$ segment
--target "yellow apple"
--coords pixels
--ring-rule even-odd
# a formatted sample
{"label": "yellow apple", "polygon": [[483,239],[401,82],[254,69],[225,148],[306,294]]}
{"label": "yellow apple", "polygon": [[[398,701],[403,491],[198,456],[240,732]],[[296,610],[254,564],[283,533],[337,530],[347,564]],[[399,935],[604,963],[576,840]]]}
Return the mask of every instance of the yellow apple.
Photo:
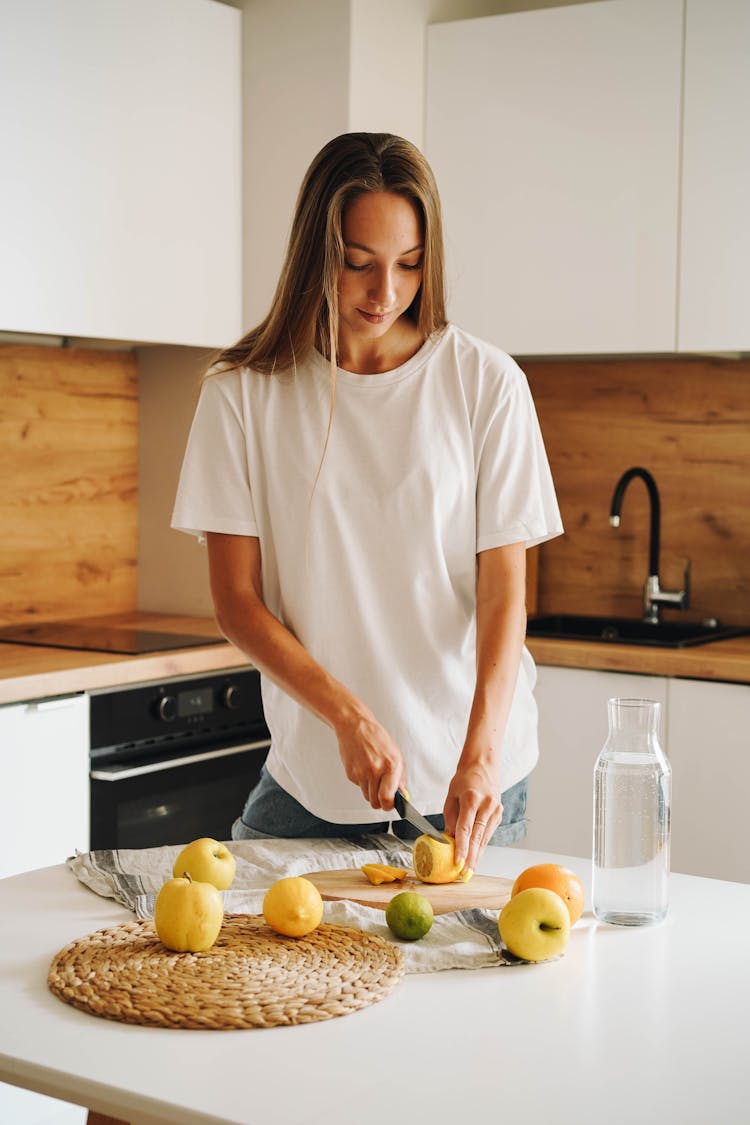
{"label": "yellow apple", "polygon": [[569,910],[565,902],[557,893],[545,888],[532,887],[516,893],[503,908],[498,918],[498,928],[502,942],[511,953],[526,961],[539,962],[555,957],[564,950],[568,942],[571,926]]}
{"label": "yellow apple", "polygon": [[219,890],[226,890],[231,886],[236,870],[236,859],[224,844],[211,838],[199,838],[186,845],[178,855],[173,868],[173,876],[177,877],[189,872],[194,881],[211,883]]}
{"label": "yellow apple", "polygon": [[159,939],[167,948],[179,952],[202,952],[212,948],[219,934],[223,919],[223,906],[222,895],[212,883],[193,881],[188,874],[168,880],[163,884],[156,898],[154,914],[154,922]]}

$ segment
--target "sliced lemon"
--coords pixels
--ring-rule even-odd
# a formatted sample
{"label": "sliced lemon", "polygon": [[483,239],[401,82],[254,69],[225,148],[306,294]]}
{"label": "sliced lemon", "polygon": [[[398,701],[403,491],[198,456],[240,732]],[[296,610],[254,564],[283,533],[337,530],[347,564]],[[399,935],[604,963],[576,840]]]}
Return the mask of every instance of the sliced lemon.
{"label": "sliced lemon", "polygon": [[455,843],[454,838],[446,834],[444,842],[427,835],[422,835],[415,841],[413,851],[413,862],[416,875],[422,882],[440,884],[453,882],[460,878],[463,883],[469,880],[473,874],[471,869],[466,869],[467,873],[463,875],[465,861],[455,863],[454,847]]}
{"label": "sliced lemon", "polygon": [[401,881],[407,877],[408,870],[404,868],[399,868],[385,864],[372,863],[361,866],[361,869],[372,885],[379,885],[392,882]]}

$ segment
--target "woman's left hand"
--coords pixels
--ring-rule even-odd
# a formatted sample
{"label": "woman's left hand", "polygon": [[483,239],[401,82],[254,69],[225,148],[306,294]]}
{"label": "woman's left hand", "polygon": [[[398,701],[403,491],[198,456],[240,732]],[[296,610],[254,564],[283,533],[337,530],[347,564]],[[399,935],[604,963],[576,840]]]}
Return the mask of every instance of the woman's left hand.
{"label": "woman's left hand", "polygon": [[465,859],[465,866],[474,871],[482,853],[502,818],[502,806],[498,781],[485,766],[478,764],[462,768],[460,764],[450,784],[444,808],[445,831],[455,838],[455,855],[457,860]]}

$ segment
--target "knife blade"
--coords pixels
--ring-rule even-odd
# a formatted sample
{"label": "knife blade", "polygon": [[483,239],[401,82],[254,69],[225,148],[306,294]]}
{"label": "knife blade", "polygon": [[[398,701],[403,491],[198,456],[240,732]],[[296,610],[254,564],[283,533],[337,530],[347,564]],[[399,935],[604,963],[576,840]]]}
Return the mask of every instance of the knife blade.
{"label": "knife blade", "polygon": [[422,833],[426,834],[444,844],[446,839],[444,834],[427,820],[410,802],[404,791],[397,789],[394,798],[394,806],[401,817],[405,819]]}

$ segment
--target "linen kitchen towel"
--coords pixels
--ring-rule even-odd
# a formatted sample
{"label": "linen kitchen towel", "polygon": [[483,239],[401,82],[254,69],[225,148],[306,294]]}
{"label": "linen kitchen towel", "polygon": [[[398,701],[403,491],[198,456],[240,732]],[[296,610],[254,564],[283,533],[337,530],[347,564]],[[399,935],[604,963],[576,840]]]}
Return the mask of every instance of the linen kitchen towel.
{"label": "linen kitchen towel", "polygon": [[[375,862],[411,868],[412,854],[396,837],[383,834],[343,840],[278,840],[226,841],[238,864],[231,890],[223,892],[225,912],[261,914],[264,892],[279,877],[304,874],[313,870],[335,870]],[[417,942],[398,942],[404,955],[407,972],[427,972],[459,968],[470,969],[524,964],[502,947],[497,929],[497,911],[473,909],[437,915],[429,933]],[[156,895],[165,881],[172,877],[172,867],[183,845],[134,850],[94,851],[71,856],[66,863],[79,881],[101,896],[114,899],[141,918],[152,917]],[[395,942],[386,922],[384,910],[347,901],[324,902],[324,921],[356,927]]]}

